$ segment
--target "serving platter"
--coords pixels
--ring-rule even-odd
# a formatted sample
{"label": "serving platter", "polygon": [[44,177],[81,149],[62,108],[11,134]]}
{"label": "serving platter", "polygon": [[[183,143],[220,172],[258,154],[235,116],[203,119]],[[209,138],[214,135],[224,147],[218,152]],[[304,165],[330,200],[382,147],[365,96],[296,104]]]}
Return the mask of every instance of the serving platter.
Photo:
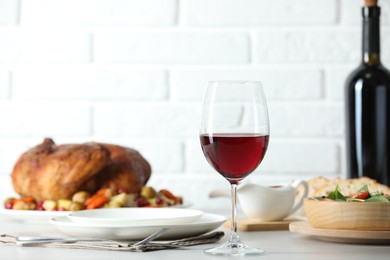
{"label": "serving platter", "polygon": [[390,231],[378,231],[356,230],[334,229],[327,229],[315,228],[305,221],[296,222],[290,223],[289,228],[291,232],[300,234],[309,235],[314,237],[319,240],[327,241],[332,242],[347,243],[368,244],[390,244]]}
{"label": "serving platter", "polygon": [[180,224],[162,225],[158,224],[144,225],[99,225],[91,223],[88,224],[84,223],[74,222],[66,216],[52,218],[49,222],[59,230],[64,233],[71,236],[81,237],[100,238],[116,240],[139,240],[144,238],[155,232],[163,227],[168,227],[171,229],[158,238],[162,240],[173,239],[177,239],[204,234],[218,228],[226,221],[226,217],[220,215],[205,213],[197,220],[193,222],[185,224]]}

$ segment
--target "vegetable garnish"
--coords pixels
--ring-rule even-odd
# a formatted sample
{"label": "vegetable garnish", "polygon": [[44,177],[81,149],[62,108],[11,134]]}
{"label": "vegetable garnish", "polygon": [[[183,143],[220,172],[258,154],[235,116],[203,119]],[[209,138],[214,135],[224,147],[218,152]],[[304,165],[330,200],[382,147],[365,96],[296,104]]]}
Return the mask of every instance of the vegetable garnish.
{"label": "vegetable garnish", "polygon": [[370,193],[368,189],[368,185],[363,185],[358,191],[353,193],[348,196],[343,195],[339,186],[337,185],[334,191],[330,192],[327,196],[323,196],[322,198],[316,197],[318,198],[312,198],[310,199],[319,200],[331,200],[336,201],[357,202],[379,202],[390,203],[390,196],[381,192],[378,191]]}
{"label": "vegetable garnish", "polygon": [[341,194],[340,187],[337,185],[334,191],[329,193],[327,197],[329,199],[339,201],[345,201],[347,200],[347,196],[346,198],[342,193]]}

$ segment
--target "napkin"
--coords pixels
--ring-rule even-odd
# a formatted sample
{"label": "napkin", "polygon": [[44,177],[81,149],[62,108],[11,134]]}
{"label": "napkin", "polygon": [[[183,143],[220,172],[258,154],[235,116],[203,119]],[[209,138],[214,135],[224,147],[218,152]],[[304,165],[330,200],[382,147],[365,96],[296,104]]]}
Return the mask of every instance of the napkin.
{"label": "napkin", "polygon": [[[210,233],[206,234],[182,239],[166,241],[161,241],[157,242],[153,241],[145,245],[141,245],[133,246],[130,241],[115,241],[111,240],[91,241],[81,241],[69,243],[70,242],[56,242],[33,244],[27,246],[34,247],[45,247],[58,248],[83,249],[106,250],[118,251],[139,252],[153,251],[167,249],[173,249],[183,247],[212,243],[219,241],[224,235],[224,232],[220,231]],[[16,236],[8,234],[0,234],[0,244],[9,245],[17,245],[16,240]]]}

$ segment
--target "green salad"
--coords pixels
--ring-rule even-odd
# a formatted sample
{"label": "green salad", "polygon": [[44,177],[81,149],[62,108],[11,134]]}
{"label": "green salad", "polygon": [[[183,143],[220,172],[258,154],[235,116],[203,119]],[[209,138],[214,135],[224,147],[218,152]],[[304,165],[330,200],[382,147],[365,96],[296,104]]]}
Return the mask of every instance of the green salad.
{"label": "green salad", "polygon": [[341,188],[337,185],[334,191],[330,192],[327,196],[324,196],[320,198],[315,198],[313,199],[326,200],[338,201],[355,202],[379,202],[390,203],[390,196],[382,192],[376,191],[378,192],[369,192],[368,187],[368,185],[363,185],[358,191],[347,196],[341,193],[340,189]]}

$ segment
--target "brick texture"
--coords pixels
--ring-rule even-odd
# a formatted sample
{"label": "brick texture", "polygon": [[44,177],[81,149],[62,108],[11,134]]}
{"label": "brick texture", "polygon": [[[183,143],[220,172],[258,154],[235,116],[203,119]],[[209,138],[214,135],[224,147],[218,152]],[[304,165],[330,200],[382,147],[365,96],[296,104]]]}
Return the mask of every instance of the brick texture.
{"label": "brick texture", "polygon": [[335,23],[337,18],[336,13],[336,5],[337,1],[333,0],[321,1],[323,0],[302,0],[298,1],[292,0],[273,0],[272,4],[267,0],[187,0],[186,13],[189,25],[196,26],[250,26],[273,25],[296,25],[331,24]]}
{"label": "brick texture", "polygon": [[279,62],[310,62],[350,62],[357,61],[359,53],[360,34],[356,31],[328,30],[314,31],[304,30],[298,31],[268,31],[257,34],[255,46],[255,55],[256,61],[260,63]]}
{"label": "brick texture", "polygon": [[[348,25],[351,25],[360,27],[361,25],[361,6],[362,8],[364,2],[363,1],[359,2],[352,0],[342,0],[341,2],[340,0],[342,15],[341,13],[342,22]],[[384,26],[390,26],[390,2],[385,0],[383,1],[383,0],[378,2],[381,8],[381,25]]]}
{"label": "brick texture", "polygon": [[[62,68],[64,67],[56,68],[52,67],[38,70],[30,68],[26,69],[19,69],[14,72],[13,83],[14,87],[13,94],[15,98],[26,99],[65,99],[69,100],[76,99],[84,99],[82,100],[95,99],[104,100],[111,99],[134,100],[155,100],[166,99],[168,94],[167,73],[161,70],[128,70],[124,69],[118,70],[101,70]],[[32,89],[31,85],[35,86]]]}
{"label": "brick texture", "polygon": [[286,137],[293,136],[298,137],[302,136],[311,137],[342,137],[344,132],[343,117],[343,106],[340,104],[322,104],[292,103],[287,104],[273,103],[269,103],[269,113],[271,129],[273,135]]}
{"label": "brick texture", "polygon": [[344,98],[344,94],[345,84],[349,74],[356,68],[357,68],[357,64],[356,66],[336,66],[328,69],[327,68],[325,82],[326,80],[326,89],[327,97],[330,99],[337,101],[342,101]]}
{"label": "brick texture", "polygon": [[52,30],[47,30],[43,31],[33,31],[23,32],[19,31],[13,32],[0,32],[0,63],[76,63],[80,62],[82,63],[91,61],[91,38],[89,34],[76,32],[60,32]]}
{"label": "brick texture", "polygon": [[197,135],[199,127],[200,115],[200,105],[174,104],[176,105],[160,104],[129,104],[124,103],[108,104],[96,104],[94,112],[94,127],[96,135],[119,136],[139,136],[143,137],[147,136],[154,137],[184,137]]}
{"label": "brick texture", "polygon": [[90,117],[91,115],[90,107],[88,105],[72,102],[65,104],[60,104],[53,102],[44,103],[42,102],[37,103],[29,102],[4,102],[0,104],[0,110],[3,111],[0,115],[1,126],[0,131],[0,137],[19,137],[38,136],[75,135],[87,135],[91,133]]}
{"label": "brick texture", "polygon": [[95,35],[96,59],[99,62],[103,62],[156,63],[246,63],[249,59],[249,45],[247,35],[242,33],[143,33],[102,33]]}
{"label": "brick texture", "polygon": [[9,98],[10,92],[11,75],[10,74],[8,71],[0,71],[0,99],[5,99]]}
{"label": "brick texture", "polygon": [[238,68],[234,69],[228,68],[227,69],[193,70],[178,70],[173,72],[171,82],[178,100],[194,100],[201,101],[203,96],[204,89],[209,80],[227,79],[236,80],[256,80],[262,83],[267,99],[272,100],[312,100],[323,98],[322,73],[320,69],[306,68],[282,68],[272,69],[254,68],[248,69]]}
{"label": "brick texture", "polygon": [[52,0],[48,1],[44,0],[29,0],[23,2],[21,20],[22,25],[30,26],[33,25],[53,26],[64,25],[95,25],[118,26],[132,25],[133,26],[163,26],[174,25],[176,21],[177,7],[177,0]]}
{"label": "brick texture", "polygon": [[17,25],[19,16],[18,15],[18,11],[20,0],[0,0],[0,26],[5,25]]}

